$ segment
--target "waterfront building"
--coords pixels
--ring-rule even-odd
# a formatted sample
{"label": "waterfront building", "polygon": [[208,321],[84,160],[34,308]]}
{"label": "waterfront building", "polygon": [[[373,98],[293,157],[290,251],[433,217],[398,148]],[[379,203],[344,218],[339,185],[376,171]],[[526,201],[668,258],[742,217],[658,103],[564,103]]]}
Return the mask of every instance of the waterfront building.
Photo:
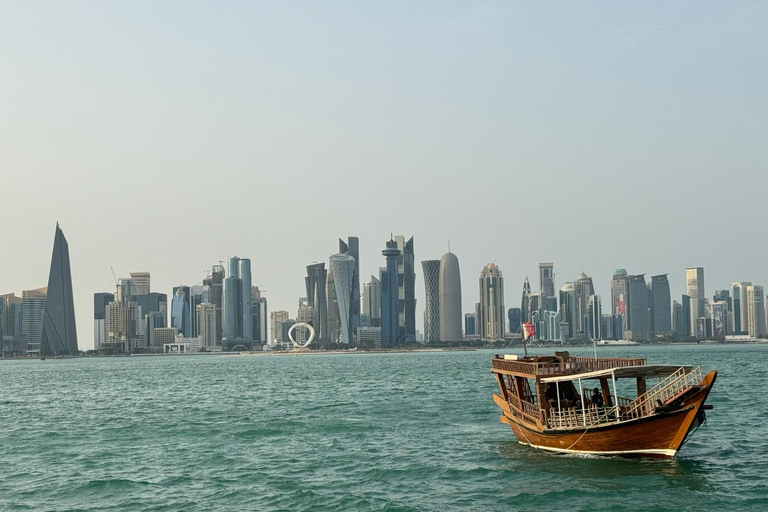
{"label": "waterfront building", "polygon": [[559,293],[560,303],[560,314],[561,322],[567,323],[567,330],[562,330],[562,335],[564,339],[571,339],[575,337],[577,324],[576,319],[578,314],[577,309],[577,302],[574,284],[573,282],[566,282],[561,288]]}
{"label": "waterfront building", "polygon": [[625,337],[630,340],[635,341],[646,340],[650,338],[649,311],[648,289],[645,280],[644,274],[627,276],[627,312]]}
{"label": "waterfront building", "polygon": [[[280,328],[281,330],[281,337],[284,343],[287,348],[291,348],[292,342],[290,341],[289,332],[291,327],[296,324],[295,320],[289,318],[281,324]],[[298,341],[295,335],[294,338]],[[297,328],[294,332],[299,329]]]}
{"label": "waterfront building", "polygon": [[588,326],[587,333],[588,339],[595,340],[599,340],[603,339],[602,322],[602,308],[600,296],[596,295],[591,295],[588,304]]}
{"label": "waterfront building", "polygon": [[325,263],[314,263],[306,267],[307,275],[305,278],[305,284],[308,302],[308,306],[312,308],[315,314],[315,319],[313,325],[316,332],[316,337],[318,341],[327,341],[328,315],[326,290],[327,274],[325,267]]}
{"label": "waterfront building", "polygon": [[686,268],[686,293],[690,298],[690,317],[691,333],[694,333],[697,337],[701,337],[700,329],[697,329],[698,319],[704,316],[704,303],[706,296],[704,284],[704,270],[702,267]]}
{"label": "waterfront building", "polygon": [[[305,323],[314,326],[316,319],[315,311],[309,304],[308,299],[304,297],[299,299],[299,305],[296,317],[296,323]],[[308,329],[300,327],[294,330],[294,339],[299,343],[303,344],[307,342],[309,338],[309,331]]]}
{"label": "waterfront building", "polygon": [[45,308],[42,326],[40,350],[44,353],[78,353],[78,348],[75,315],[68,243],[57,222],[46,296]]}
{"label": "waterfront building", "polygon": [[43,287],[32,290],[26,290],[22,291],[22,333],[27,338],[28,344],[28,353],[39,353],[41,348],[43,324],[43,320],[45,313],[47,288]]}
{"label": "waterfront building", "polygon": [[458,258],[453,253],[448,252],[441,258],[439,266],[439,335],[441,341],[459,341],[463,338],[462,333],[462,301],[460,271]]}
{"label": "waterfront building", "polygon": [[671,300],[670,289],[667,274],[652,276],[650,284],[651,288],[651,302],[652,320],[651,325],[653,336],[669,336],[672,332],[671,305]]}
{"label": "waterfront building", "polygon": [[480,325],[479,327],[481,339],[493,341],[503,339],[505,334],[504,330],[505,324],[504,290],[502,273],[498,266],[494,263],[488,263],[481,272],[479,281],[480,295]]}
{"label": "waterfront building", "polygon": [[559,311],[543,311],[542,320],[540,323],[541,334],[540,339],[551,341],[563,341],[562,335],[560,315]]}
{"label": "waterfront building", "polygon": [[[110,303],[107,307],[106,319],[108,328],[107,341],[99,348],[102,349],[119,352],[128,352],[134,348],[141,348],[144,344],[144,338],[141,332],[142,326],[140,315],[140,308],[136,302],[129,300],[130,296],[126,294],[116,294],[116,300]],[[117,290],[121,289],[119,281]],[[117,301],[119,295],[123,298]]]}
{"label": "waterfront building", "polygon": [[[332,275],[335,289],[339,324],[339,343],[349,344],[354,341],[353,337],[354,333],[351,314],[352,310],[352,291],[355,266],[355,259],[348,253],[341,253],[330,256],[329,271]],[[359,304],[359,298],[356,298],[354,302]]]}
{"label": "waterfront building", "polygon": [[283,342],[287,340],[287,338],[283,338],[282,324],[289,319],[289,313],[284,310],[278,310],[270,313],[271,333],[272,342],[269,346],[274,346],[275,342]]}
{"label": "waterfront building", "polygon": [[553,263],[539,263],[540,290],[539,290],[542,300],[542,309],[550,311],[553,311],[557,309],[557,298],[555,294],[555,284],[553,268]]}
{"label": "waterfront building", "polygon": [[748,333],[750,337],[760,337],[766,335],[766,321],[765,298],[764,287],[760,285],[749,285],[747,288],[747,301],[748,307],[747,311],[748,317]]}
{"label": "waterfront building", "polygon": [[327,325],[326,329],[327,335],[327,340],[333,343],[338,343],[340,335],[340,328],[338,310],[338,303],[333,276],[332,272],[327,272],[326,283],[325,288],[326,292],[327,318]]}
{"label": "waterfront building", "polygon": [[215,304],[202,302],[196,306],[196,314],[198,338],[200,339],[201,345],[206,351],[211,352],[218,350],[221,348],[217,343],[216,336],[217,331],[216,326],[216,308]]}
{"label": "waterfront building", "polygon": [[214,304],[216,308],[216,344],[220,345],[223,338],[223,281],[225,277],[225,270],[223,265],[218,264],[213,266],[209,276],[203,280],[203,284],[209,287],[210,291],[210,303]]}
{"label": "waterfront building", "polygon": [[595,294],[592,278],[582,272],[576,279],[574,283],[574,290],[576,301],[576,305],[575,332],[575,337],[583,338],[587,336],[588,326],[587,327],[588,320],[589,298]]}
{"label": "waterfront building", "polygon": [[366,345],[381,346],[381,327],[362,327],[358,329],[358,340],[361,345]]}
{"label": "waterfront building", "polygon": [[616,339],[621,339],[625,330],[627,329],[626,322],[627,313],[626,310],[626,301],[628,294],[627,286],[628,286],[627,276],[628,276],[626,269],[616,269],[614,271],[611,283],[611,315],[620,315],[622,319],[622,324],[621,335]]}
{"label": "waterfront building", "polygon": [[464,333],[466,337],[473,336],[477,335],[476,328],[476,321],[474,313],[467,313],[464,315],[465,319],[465,328]]}
{"label": "waterfront building", "polygon": [[713,296],[713,302],[725,302],[727,310],[724,322],[724,335],[728,335],[733,334],[733,327],[734,323],[733,312],[733,303],[731,297],[731,290],[716,290]]}
{"label": "waterfront building", "polygon": [[405,341],[412,337],[415,339],[416,332],[415,321],[416,302],[415,295],[415,268],[414,239],[412,236],[407,242],[402,235],[396,235],[394,239],[400,252],[398,256],[397,278],[398,290],[398,337],[399,341]]}
{"label": "waterfront building", "polygon": [[22,317],[22,298],[15,295],[15,293],[8,294],[0,295],[0,303],[2,306],[0,316],[0,328],[5,336],[23,336]]}
{"label": "waterfront building", "polygon": [[350,285],[350,295],[348,300],[349,306],[349,340],[353,339],[360,324],[360,298],[361,294],[360,285],[360,266],[359,243],[358,237],[348,237],[346,242],[339,238],[339,253],[348,255],[353,258],[354,266],[352,273]]}
{"label": "waterfront building", "polygon": [[425,306],[424,319],[425,341],[437,341],[441,339],[440,324],[440,270],[441,264],[440,260],[426,260],[421,262],[424,276],[425,294]]}
{"label": "waterfront building", "polygon": [[681,335],[682,324],[683,320],[682,311],[682,304],[674,299],[672,302],[672,328],[673,334],[677,335]]}
{"label": "waterfront building", "polygon": [[375,276],[371,276],[371,281],[364,284],[363,295],[362,314],[368,317],[368,325],[371,327],[381,327],[381,310],[380,306],[381,294],[381,285],[379,280]]}
{"label": "waterfront building", "polygon": [[622,340],[624,335],[623,326],[623,317],[620,315],[611,315],[611,339],[618,340]]}
{"label": "waterfront building", "polygon": [[381,306],[381,341],[382,347],[387,348],[396,346],[400,339],[399,334],[400,316],[398,307],[400,303],[399,299],[398,274],[398,261],[401,256],[401,250],[399,249],[395,240],[392,238],[386,244],[385,249],[381,252],[386,259],[386,267],[380,270],[381,294],[380,304]]}
{"label": "waterfront building", "polygon": [[222,316],[224,324],[223,329],[223,339],[229,341],[240,340],[247,343],[252,340],[253,327],[252,322],[252,306],[251,301],[252,287],[251,264],[250,259],[235,257],[229,258],[229,274],[223,281],[223,297]]}
{"label": "waterfront building", "polygon": [[532,311],[529,310],[528,305],[528,297],[531,293],[530,284],[527,275],[524,280],[521,301],[521,322],[523,323],[531,321],[531,315]]}
{"label": "waterfront building", "polygon": [[171,345],[177,343],[179,336],[179,332],[177,328],[173,327],[165,327],[161,328],[155,328],[152,337],[154,343],[153,348],[162,350],[165,345]]}
{"label": "waterfront building", "polygon": [[252,296],[251,311],[253,330],[252,335],[252,339],[257,342],[262,346],[269,342],[268,333],[267,298],[262,296],[258,286],[252,286]]}
{"label": "waterfront building", "polygon": [[508,312],[509,328],[509,332],[513,334],[519,334],[521,331],[522,317],[520,308],[509,308]]}
{"label": "waterfront building", "polygon": [[106,321],[106,311],[109,303],[114,301],[115,294],[104,292],[97,293],[94,293],[94,350],[98,350],[102,344],[106,343],[107,339],[108,329]]}
{"label": "waterfront building", "polygon": [[748,333],[748,308],[747,287],[753,284],[750,282],[735,282],[732,284],[733,300],[733,333],[744,335]]}
{"label": "waterfront building", "polygon": [[711,336],[718,338],[723,338],[727,333],[728,304],[724,301],[713,301],[709,305],[711,320]]}
{"label": "waterfront building", "polygon": [[690,305],[690,296],[683,294],[681,300],[681,307],[682,319],[680,335],[686,338],[692,337],[690,318],[691,314]]}
{"label": "waterfront building", "polygon": [[173,294],[171,312],[171,327],[175,327],[184,338],[192,337],[193,330],[192,325],[193,321],[192,317],[191,296],[190,286],[184,285],[173,287]]}

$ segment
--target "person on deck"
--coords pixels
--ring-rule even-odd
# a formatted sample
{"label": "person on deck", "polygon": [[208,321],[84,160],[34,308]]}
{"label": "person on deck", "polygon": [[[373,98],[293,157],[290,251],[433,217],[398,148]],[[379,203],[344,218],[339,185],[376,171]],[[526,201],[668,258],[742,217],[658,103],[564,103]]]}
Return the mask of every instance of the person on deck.
{"label": "person on deck", "polygon": [[604,401],[603,397],[598,388],[594,388],[591,398],[592,403],[598,407],[603,407],[604,403]]}

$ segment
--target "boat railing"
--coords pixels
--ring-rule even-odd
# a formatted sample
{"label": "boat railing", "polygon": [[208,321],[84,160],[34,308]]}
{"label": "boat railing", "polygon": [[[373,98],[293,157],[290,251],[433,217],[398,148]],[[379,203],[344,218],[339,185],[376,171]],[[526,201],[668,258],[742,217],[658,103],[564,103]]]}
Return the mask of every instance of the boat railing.
{"label": "boat railing", "polygon": [[576,374],[604,370],[614,368],[645,365],[646,360],[641,358],[604,358],[572,357],[568,356],[557,362],[524,361],[496,358],[492,359],[492,368],[513,373],[535,376],[546,376]]}
{"label": "boat railing", "polygon": [[568,428],[591,427],[599,424],[615,422],[614,408],[600,407],[594,404],[584,408],[579,408],[573,407],[560,410],[552,409],[549,412],[549,419],[548,423],[550,428]]}
{"label": "boat railing", "polygon": [[663,405],[670,400],[680,395],[695,386],[701,384],[702,380],[701,369],[698,367],[686,370],[685,366],[680,368],[628,404],[624,405],[623,415],[631,419],[644,416],[650,414],[659,405]]}
{"label": "boat railing", "polygon": [[536,424],[540,419],[540,411],[536,405],[526,401],[522,400],[518,397],[511,394],[509,396],[509,402],[513,411],[517,411],[521,413],[521,418],[531,423]]}

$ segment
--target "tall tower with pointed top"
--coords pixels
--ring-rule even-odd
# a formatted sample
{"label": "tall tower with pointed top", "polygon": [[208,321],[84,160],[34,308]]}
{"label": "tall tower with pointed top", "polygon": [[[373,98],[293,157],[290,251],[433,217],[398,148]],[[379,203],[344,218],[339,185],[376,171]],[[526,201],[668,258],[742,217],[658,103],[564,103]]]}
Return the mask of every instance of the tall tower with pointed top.
{"label": "tall tower with pointed top", "polygon": [[57,222],[47,290],[46,306],[44,311],[40,349],[42,353],[76,353],[78,349],[71,272],[68,245],[67,241]]}

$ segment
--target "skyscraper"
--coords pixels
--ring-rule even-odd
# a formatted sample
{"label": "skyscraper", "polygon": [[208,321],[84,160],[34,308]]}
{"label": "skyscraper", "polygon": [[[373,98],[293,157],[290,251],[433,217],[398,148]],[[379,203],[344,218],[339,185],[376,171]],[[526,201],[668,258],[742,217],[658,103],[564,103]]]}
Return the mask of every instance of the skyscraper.
{"label": "skyscraper", "polygon": [[425,341],[437,341],[441,339],[440,332],[440,276],[441,264],[440,260],[424,260],[422,264],[425,288],[425,314],[424,319]]}
{"label": "skyscraper", "polygon": [[230,341],[237,340],[251,341],[252,331],[252,284],[250,260],[246,258],[232,257],[229,261],[229,274],[223,281],[223,299],[222,316],[224,325],[223,330],[223,339]]}
{"label": "skyscraper", "polygon": [[47,290],[47,294],[42,329],[40,350],[44,353],[76,353],[78,348],[69,254],[67,241],[57,222]]}
{"label": "skyscraper", "polygon": [[197,326],[196,330],[201,341],[202,347],[209,352],[215,351],[218,347],[216,341],[216,308],[215,304],[203,302],[196,306],[196,320]]}
{"label": "skyscraper", "polygon": [[550,311],[555,311],[557,308],[557,298],[555,294],[555,287],[553,267],[553,263],[539,263],[540,288],[541,300],[541,306],[543,310]]}
{"label": "skyscraper", "polygon": [[178,332],[182,334],[183,337],[188,338],[193,337],[193,332],[192,328],[193,318],[190,287],[185,285],[173,287],[173,294],[171,310],[171,327],[177,328]]}
{"label": "skyscraper", "polygon": [[602,326],[602,309],[600,297],[597,295],[593,295],[589,297],[588,310],[588,338],[592,340],[599,340],[603,339]]}
{"label": "skyscraper", "polygon": [[210,295],[211,303],[215,305],[216,309],[216,343],[219,344],[223,338],[223,319],[222,315],[223,305],[223,281],[225,277],[225,270],[223,265],[213,265],[210,276],[203,280],[203,284],[210,288]]}
{"label": "skyscraper", "polygon": [[355,336],[357,330],[360,325],[360,298],[361,294],[360,285],[360,266],[359,243],[358,237],[348,237],[346,244],[342,239],[339,239],[339,253],[344,254],[349,254],[353,259],[355,263],[351,281],[351,288],[349,301],[350,307],[349,319],[350,339]]}
{"label": "skyscraper", "polygon": [[690,296],[684,294],[681,298],[681,309],[682,319],[681,328],[679,334],[680,335],[685,338],[692,337],[690,317],[691,318]]}
{"label": "skyscraper", "polygon": [[480,293],[480,310],[481,318],[479,324],[479,330],[481,338],[485,340],[500,340],[504,338],[505,315],[503,277],[502,273],[495,263],[488,263],[481,272],[479,281]]}
{"label": "skyscraper", "polygon": [[476,325],[474,313],[467,313],[464,315],[465,319],[465,336],[472,336],[476,335],[476,331],[475,326]]}
{"label": "skyscraper", "polygon": [[620,315],[622,324],[621,335],[623,338],[623,331],[627,329],[626,320],[627,316],[626,307],[626,302],[628,294],[627,287],[627,271],[624,269],[616,269],[614,272],[611,283],[611,315]]}
{"label": "skyscraper", "polygon": [[459,260],[453,253],[448,252],[440,259],[439,267],[439,339],[443,341],[462,341],[462,305]]}
{"label": "skyscraper", "polygon": [[403,341],[407,340],[409,336],[414,338],[416,333],[415,324],[415,312],[416,308],[415,289],[415,266],[414,243],[413,236],[407,242],[402,235],[398,235],[393,238],[397,242],[397,247],[401,252],[398,258],[398,320],[399,324],[398,331],[399,339]]}
{"label": "skyscraper", "polygon": [[528,310],[528,296],[531,292],[530,284],[527,275],[524,280],[521,301],[521,322],[524,323],[530,321],[530,316],[532,312]]}
{"label": "skyscraper", "polygon": [[[341,253],[330,256],[329,270],[332,275],[336,294],[340,332],[339,341],[341,343],[350,344],[353,340],[354,332],[351,324],[352,320],[351,316],[352,306],[352,291],[355,266],[355,259],[348,253]],[[359,299],[355,299],[355,303],[359,304]]]}
{"label": "skyscraper", "polygon": [[748,319],[748,334],[752,337],[760,337],[766,335],[766,321],[765,298],[764,287],[760,285],[749,285],[747,289]]}
{"label": "skyscraper", "polygon": [[130,275],[135,287],[135,295],[146,295],[150,293],[150,272],[131,272]]}
{"label": "skyscraper", "polygon": [[509,308],[508,311],[509,329],[511,333],[515,334],[520,333],[521,319],[521,308]]}
{"label": "skyscraper", "polygon": [[362,314],[368,317],[368,326],[373,327],[381,327],[381,310],[380,306],[381,294],[381,285],[379,280],[375,276],[371,276],[371,281],[364,284],[363,297]]}
{"label": "skyscraper", "polygon": [[106,322],[106,311],[110,302],[114,301],[114,294],[105,292],[101,293],[94,293],[94,350],[99,350],[100,346],[107,341],[108,328]]}
{"label": "skyscraper", "polygon": [[289,320],[289,313],[284,310],[278,310],[270,312],[271,333],[269,338],[273,341],[268,345],[274,346],[274,342],[281,341],[286,341],[288,340],[283,338],[283,332],[282,327],[283,323]]}
{"label": "skyscraper", "polygon": [[669,284],[667,274],[651,276],[651,288],[652,334],[655,336],[669,336],[672,332],[671,305],[671,298]]}
{"label": "skyscraper", "polygon": [[698,319],[704,316],[704,304],[706,296],[704,284],[704,270],[702,267],[686,268],[686,293],[690,298],[690,323],[691,327],[690,332],[695,335],[697,332],[697,325]]}
{"label": "skyscraper", "polygon": [[627,332],[629,339],[635,341],[650,339],[649,310],[648,289],[645,281],[644,274],[640,275],[635,275],[627,276],[627,290],[628,294],[627,309]]}
{"label": "skyscraper", "polygon": [[386,267],[381,270],[380,278],[381,286],[381,342],[383,347],[392,347],[396,346],[400,339],[399,332],[399,312],[398,307],[399,303],[398,294],[399,289],[398,284],[398,260],[401,255],[401,251],[397,246],[397,242],[392,238],[386,243],[386,247],[382,252],[386,259]]}
{"label": "skyscraper", "polygon": [[268,333],[267,298],[262,296],[258,286],[252,286],[252,295],[251,312],[253,329],[252,338],[255,342],[259,342],[262,346],[269,342]]}
{"label": "skyscraper", "polygon": [[327,271],[325,268],[325,263],[314,263],[306,267],[307,275],[305,282],[308,304],[315,312],[315,321],[313,325],[316,332],[316,337],[318,341],[327,341],[327,327],[328,319],[326,289]]}
{"label": "skyscraper", "polygon": [[576,308],[577,314],[575,319],[576,327],[575,332],[572,332],[573,335],[583,337],[587,335],[587,320],[589,301],[589,297],[594,295],[594,288],[592,278],[583,273],[576,278],[574,285],[574,290],[576,298]]}
{"label": "skyscraper", "polygon": [[733,298],[733,330],[734,334],[748,334],[748,308],[747,287],[753,284],[750,282],[736,282],[732,284]]}
{"label": "skyscraper", "polygon": [[567,332],[560,332],[564,339],[574,338],[577,328],[577,324],[576,320],[578,315],[576,303],[576,296],[573,282],[567,282],[560,288],[560,317],[561,321],[567,324],[568,328]]}
{"label": "skyscraper", "polygon": [[22,329],[23,335],[28,339],[28,353],[52,352],[52,349],[47,349],[42,346],[42,334],[45,315],[47,289],[45,287],[33,290],[22,290]]}

